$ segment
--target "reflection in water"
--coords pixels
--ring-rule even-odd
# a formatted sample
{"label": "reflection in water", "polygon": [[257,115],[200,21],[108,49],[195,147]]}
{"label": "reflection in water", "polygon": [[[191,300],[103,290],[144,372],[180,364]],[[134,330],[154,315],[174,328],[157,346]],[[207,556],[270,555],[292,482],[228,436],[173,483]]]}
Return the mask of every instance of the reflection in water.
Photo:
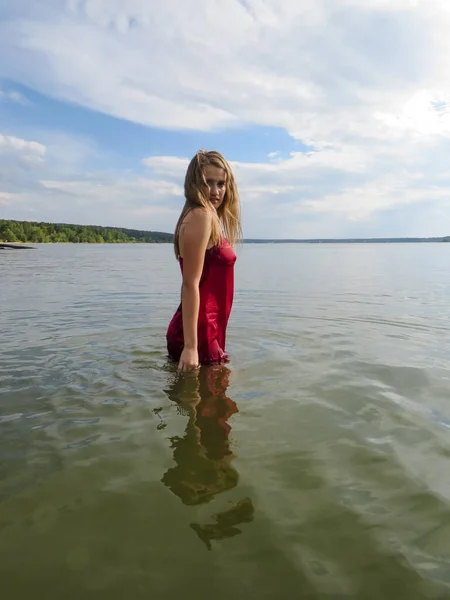
{"label": "reflection in water", "polygon": [[250,498],[245,498],[237,503],[236,506],[226,511],[221,512],[214,516],[216,523],[204,525],[193,523],[189,526],[196,532],[199,537],[206,545],[209,550],[212,550],[211,540],[218,540],[226,538],[233,537],[243,532],[236,526],[242,523],[252,522],[254,514],[254,508]]}
{"label": "reflection in water", "polygon": [[[211,501],[216,495],[236,487],[239,479],[238,473],[231,463],[233,458],[229,440],[229,436],[231,429],[228,420],[232,415],[239,412],[236,403],[226,394],[229,383],[230,371],[225,365],[210,367],[202,367],[197,373],[186,375],[176,373],[165,391],[171,401],[177,403],[181,413],[189,417],[183,437],[176,436],[170,437],[175,465],[164,474],[162,482],[187,505],[197,505]],[[190,526],[211,550],[211,541],[235,536],[242,532],[235,525],[253,520],[254,509],[251,500],[247,498],[239,502],[230,509],[215,515],[215,523],[204,525],[194,523]]]}

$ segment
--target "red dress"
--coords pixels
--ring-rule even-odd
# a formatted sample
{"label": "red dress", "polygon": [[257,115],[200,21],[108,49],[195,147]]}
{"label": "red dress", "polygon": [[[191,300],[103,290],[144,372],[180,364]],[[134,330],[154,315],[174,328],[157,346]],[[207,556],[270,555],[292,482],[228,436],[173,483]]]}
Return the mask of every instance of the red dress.
{"label": "red dress", "polygon": [[[225,352],[226,334],[226,329],[232,306],[234,293],[234,267],[236,256],[228,241],[224,239],[220,245],[206,250],[203,269],[199,285],[200,298],[197,333],[198,344],[199,364],[206,364],[221,363],[228,361],[228,356]],[[184,346],[182,315],[182,305],[180,304],[169,325],[166,336],[169,356],[178,362]],[[183,259],[180,257],[180,268],[183,273]]]}

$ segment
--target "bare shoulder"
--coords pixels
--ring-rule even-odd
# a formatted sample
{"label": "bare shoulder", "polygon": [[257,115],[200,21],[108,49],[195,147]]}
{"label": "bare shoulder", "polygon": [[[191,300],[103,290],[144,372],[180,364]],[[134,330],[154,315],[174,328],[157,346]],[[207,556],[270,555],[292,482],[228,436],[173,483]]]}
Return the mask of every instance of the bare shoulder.
{"label": "bare shoulder", "polygon": [[192,235],[196,236],[204,234],[209,236],[211,228],[211,216],[207,211],[202,208],[194,208],[186,215],[180,227],[180,235],[183,237]]}
{"label": "bare shoulder", "polygon": [[212,216],[204,209],[200,207],[196,207],[189,211],[183,220],[182,225],[189,225],[206,226],[210,225]]}
{"label": "bare shoulder", "polygon": [[192,252],[201,253],[205,251],[211,234],[211,223],[212,217],[207,211],[201,208],[193,208],[185,217],[180,227],[179,234],[180,255],[184,257]]}

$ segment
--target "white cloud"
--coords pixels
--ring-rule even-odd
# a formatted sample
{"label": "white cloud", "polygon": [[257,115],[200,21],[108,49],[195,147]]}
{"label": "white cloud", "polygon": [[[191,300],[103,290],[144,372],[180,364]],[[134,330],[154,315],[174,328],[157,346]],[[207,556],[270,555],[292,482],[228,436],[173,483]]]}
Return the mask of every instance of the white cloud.
{"label": "white cloud", "polygon": [[[394,143],[373,145],[372,152],[363,147],[343,145],[312,152],[301,153],[295,152],[286,158],[276,157],[269,163],[253,163],[233,162],[232,166],[236,175],[242,200],[247,235],[253,237],[312,236],[308,228],[322,225],[332,232],[334,221],[336,229],[334,235],[343,227],[342,219],[351,224],[372,219],[381,214],[389,215],[392,210],[420,205],[431,214],[431,221],[427,225],[427,235],[445,235],[449,224],[436,216],[436,210],[450,210],[450,180],[446,160],[450,145],[440,145],[423,157],[421,145],[413,145],[404,153],[402,166],[392,160],[399,148]],[[170,181],[181,182],[189,159],[161,156],[142,161]],[[303,225],[305,217],[308,216],[307,228]],[[408,234],[408,229],[403,229],[402,235]],[[271,221],[264,225],[266,217]],[[375,232],[370,235],[380,235]]]}
{"label": "white cloud", "polygon": [[400,133],[406,133],[410,132],[416,135],[417,138],[431,136],[450,136],[450,92],[443,92],[437,91],[433,94],[428,90],[421,90],[413,95],[401,108],[397,113],[376,113],[374,116],[387,126]]}
{"label": "white cloud", "polygon": [[440,189],[433,186],[427,186],[412,190],[406,181],[400,181],[397,177],[395,180],[383,179],[372,182],[360,188],[345,189],[340,193],[326,195],[320,199],[306,200],[297,208],[301,212],[338,213],[345,213],[353,220],[367,219],[374,213],[385,210],[390,210],[398,206],[442,200],[450,207],[450,195],[448,190]]}
{"label": "white cloud", "polygon": [[[414,206],[428,206],[428,218],[434,218],[434,223],[429,221],[424,235],[444,235],[449,222],[439,214],[450,214],[449,177],[443,148],[427,162],[420,162],[420,148],[412,147],[401,170],[397,165],[386,167],[391,158],[392,148],[380,148],[371,156],[360,149],[359,161],[357,148],[343,146],[304,154],[298,153],[266,163],[232,162],[242,201],[246,237],[300,237],[357,235],[363,222],[367,235],[381,235],[370,227],[370,220],[399,208]],[[7,210],[9,218],[36,218],[44,220],[135,227],[146,229],[172,231],[183,202],[183,182],[188,157],[155,156],[141,160],[148,168],[147,174],[139,175],[129,172],[113,172],[81,174],[75,162],[71,177],[67,179],[69,164],[62,172],[55,162],[29,176],[27,191],[0,190],[0,201]],[[420,234],[407,228],[395,235]],[[49,155],[55,156],[54,150],[49,146]],[[369,179],[364,164],[373,175]]]}
{"label": "white cloud", "polygon": [[42,221],[118,226],[134,228],[171,231],[180,207],[180,190],[171,183],[137,178],[132,176],[128,179],[118,179],[112,176],[105,177],[99,174],[84,180],[38,180],[25,192],[8,193],[0,191],[0,204],[4,205],[3,218],[28,219],[32,217]]}
{"label": "white cloud", "polygon": [[95,156],[95,148],[79,139],[72,139],[59,135],[47,135],[47,144],[0,134],[0,204],[2,208],[2,218],[35,219],[46,221],[136,227],[171,231],[182,201],[183,189],[174,181],[152,176],[142,176],[122,170],[85,172],[82,158],[90,160]]}
{"label": "white cloud", "polygon": [[45,189],[65,195],[72,196],[76,201],[88,206],[92,203],[105,205],[109,208],[124,206],[130,211],[137,201],[157,203],[162,197],[164,201],[169,197],[180,198],[183,193],[182,188],[171,182],[131,176],[127,179],[121,179],[112,176],[107,177],[94,176],[87,180],[74,180],[70,181],[58,180],[41,180],[40,182]]}
{"label": "white cloud", "polygon": [[0,203],[4,206],[13,206],[16,198],[15,194],[27,191],[36,187],[36,181],[45,166],[46,151],[46,147],[37,141],[27,140],[18,137],[6,135],[0,133]]}
{"label": "white cloud", "polygon": [[[289,235],[297,231],[344,231],[363,221],[382,227],[375,219],[394,210],[422,210],[427,231],[442,235],[447,224],[436,215],[447,209],[449,182],[447,162],[450,140],[450,2],[441,0],[213,0],[199,5],[197,0],[150,2],[141,0],[69,0],[64,6],[55,0],[44,0],[38,5],[20,0],[11,8],[5,0],[0,3],[11,10],[11,17],[0,24],[0,75],[43,93],[124,119],[159,128],[216,131],[248,125],[279,126],[309,147],[309,151],[285,156],[274,148],[264,163],[233,162],[241,191],[248,235]],[[45,173],[24,181],[33,190],[35,206],[67,207],[70,201],[86,210],[109,210],[108,220],[150,216],[143,226],[153,228],[153,218],[172,231],[174,214],[182,203],[182,184],[189,157],[155,156],[144,158],[137,168],[147,167],[146,175],[84,173],[83,160],[94,149],[49,139],[36,146],[22,138],[0,136],[0,165],[13,154],[20,164],[47,165]],[[0,193],[23,193],[17,184]],[[407,218],[399,224],[408,232]],[[62,163],[65,147],[68,155]]]}
{"label": "white cloud", "polygon": [[[449,58],[441,51],[448,48],[447,33],[450,17],[444,1],[372,0],[363,4],[358,0],[340,0],[332,3],[325,0],[246,0],[210,0],[207,9],[200,10],[195,0],[169,0],[159,4],[138,0],[125,2],[118,0],[72,0],[65,11],[58,12],[47,2],[47,8],[30,16],[27,11],[3,27],[3,60],[0,71],[42,91],[118,117],[160,127],[210,130],[247,123],[256,123],[283,127],[297,137],[317,143],[336,141],[353,133],[376,131],[380,124],[374,113],[390,114],[392,108],[406,106],[417,91],[417,81],[424,83],[432,98],[442,83],[449,83]],[[416,116],[420,122],[422,114],[419,108]]]}
{"label": "white cloud", "polygon": [[17,137],[0,134],[0,157],[12,157],[25,165],[38,165],[44,161],[46,150],[45,146],[35,141],[28,141]]}
{"label": "white cloud", "polygon": [[142,164],[150,168],[155,173],[159,175],[169,175],[179,177],[183,176],[188,166],[189,162],[189,158],[182,158],[171,156],[153,156],[142,159]]}

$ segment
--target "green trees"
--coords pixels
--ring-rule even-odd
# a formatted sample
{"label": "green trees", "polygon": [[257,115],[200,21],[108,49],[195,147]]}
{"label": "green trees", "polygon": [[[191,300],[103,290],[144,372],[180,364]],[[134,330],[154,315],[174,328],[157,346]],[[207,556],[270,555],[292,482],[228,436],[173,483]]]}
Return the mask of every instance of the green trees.
{"label": "green trees", "polygon": [[16,236],[14,232],[9,228],[5,228],[4,232],[3,233],[4,240],[2,241],[10,242],[14,242],[18,241]]}
{"label": "green trees", "polygon": [[4,220],[0,220],[0,242],[60,243],[145,243],[172,242],[173,238],[172,234],[119,228],[94,226],[84,226],[80,225]]}

